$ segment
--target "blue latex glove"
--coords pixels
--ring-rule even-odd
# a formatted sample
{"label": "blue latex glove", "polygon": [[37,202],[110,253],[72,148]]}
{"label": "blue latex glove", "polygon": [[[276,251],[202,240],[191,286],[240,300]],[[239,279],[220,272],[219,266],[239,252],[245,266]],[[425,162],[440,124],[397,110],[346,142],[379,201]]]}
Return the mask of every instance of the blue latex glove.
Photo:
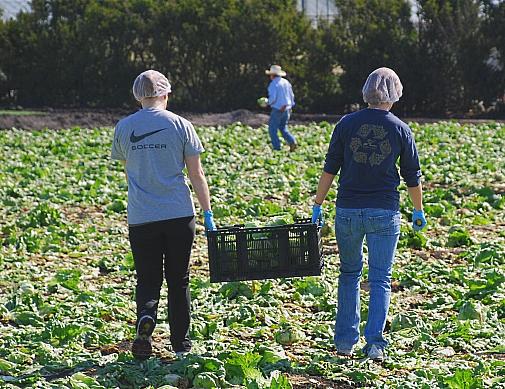
{"label": "blue latex glove", "polygon": [[421,210],[416,210],[414,207],[413,212],[412,219],[413,225],[413,229],[416,231],[420,231],[426,226],[427,222],[425,218],[424,212]]}
{"label": "blue latex glove", "polygon": [[213,218],[213,212],[210,210],[206,210],[208,211],[204,211],[204,223],[206,231],[215,231],[217,230],[216,225]]}
{"label": "blue latex glove", "polygon": [[311,219],[312,223],[318,224],[321,228],[324,224],[324,218],[321,205],[317,204],[314,204],[312,210],[312,215]]}

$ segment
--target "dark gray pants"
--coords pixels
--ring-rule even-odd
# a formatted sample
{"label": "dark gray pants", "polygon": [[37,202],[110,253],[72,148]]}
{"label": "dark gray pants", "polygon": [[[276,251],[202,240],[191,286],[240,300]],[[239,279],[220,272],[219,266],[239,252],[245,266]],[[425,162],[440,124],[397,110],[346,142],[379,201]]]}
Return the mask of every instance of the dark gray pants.
{"label": "dark gray pants", "polygon": [[138,226],[129,226],[129,238],[134,259],[137,278],[136,293],[137,315],[137,321],[144,315],[152,316],[156,321],[159,299],[164,275],[168,288],[168,317],[171,334],[170,338],[172,347],[175,352],[191,350],[191,342],[189,338],[190,312],[189,267],[190,256],[195,234],[195,221],[193,216],[181,218],[159,221]]}

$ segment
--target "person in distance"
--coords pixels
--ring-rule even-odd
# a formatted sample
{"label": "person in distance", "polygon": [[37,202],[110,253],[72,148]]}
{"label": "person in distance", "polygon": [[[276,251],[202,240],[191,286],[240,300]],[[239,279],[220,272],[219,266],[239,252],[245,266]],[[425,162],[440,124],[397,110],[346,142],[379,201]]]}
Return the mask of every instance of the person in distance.
{"label": "person in distance", "polygon": [[283,78],[286,74],[279,65],[272,65],[265,73],[269,76],[271,81],[268,87],[268,104],[271,108],[271,112],[269,122],[269,132],[272,144],[273,150],[281,150],[281,145],[278,134],[278,130],[289,145],[290,151],[294,151],[297,146],[295,138],[289,131],[287,125],[289,120],[292,107],[295,105],[294,96],[291,84],[287,79]]}
{"label": "person in distance", "polygon": [[154,70],[147,70],[136,78],[133,85],[133,95],[143,108],[118,122],[115,128],[111,155],[112,159],[119,160],[124,164],[128,186],[128,214],[129,238],[137,275],[136,292],[137,318],[136,325],[136,337],[132,345],[132,354],[139,359],[147,359],[152,354],[152,334],[156,324],[158,303],[164,274],[168,288],[168,304],[171,345],[177,356],[181,357],[191,350],[191,341],[189,337],[190,315],[189,264],[195,233],[195,208],[183,171],[186,166],[188,175],[204,214],[204,223],[207,230],[216,230],[211,209],[209,190],[199,157],[204,149],[191,123],[166,109],[172,86],[164,75]]}
{"label": "person in distance", "polygon": [[323,170],[318,186],[312,213],[312,222],[323,224],[322,205],[336,175],[340,170],[336,207],[335,229],[340,261],[340,271],[338,287],[338,305],[336,319],[334,341],[338,354],[351,356],[354,345],[359,341],[360,305],[360,281],[363,264],[363,239],[367,239],[370,293],[368,316],[364,333],[367,346],[362,350],[370,359],[383,360],[387,344],[383,332],[390,303],[392,267],[400,231],[399,193],[397,188],[401,180],[396,165],[399,160],[400,174],[406,183],[413,206],[413,229],[422,230],[426,225],[422,201],[421,171],[418,155],[411,128],[389,111],[402,95],[403,87],[397,74],[389,68],[378,68],[369,75],[362,89],[363,98],[368,108],[344,116],[337,124],[332,135]]}

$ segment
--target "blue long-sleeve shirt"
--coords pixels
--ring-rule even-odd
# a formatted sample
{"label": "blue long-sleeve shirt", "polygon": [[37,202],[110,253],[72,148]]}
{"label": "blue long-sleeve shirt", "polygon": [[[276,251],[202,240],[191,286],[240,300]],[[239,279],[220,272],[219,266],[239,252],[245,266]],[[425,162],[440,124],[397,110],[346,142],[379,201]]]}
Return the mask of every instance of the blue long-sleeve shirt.
{"label": "blue long-sleeve shirt", "polygon": [[268,103],[272,108],[280,110],[284,106],[286,106],[286,109],[291,109],[295,104],[294,96],[293,92],[292,87],[289,81],[277,75],[270,83],[268,87]]}
{"label": "blue long-sleeve shirt", "polygon": [[332,135],[324,167],[324,171],[335,176],[340,171],[339,184],[337,198],[337,207],[346,208],[377,208],[399,210],[399,194],[397,187],[401,183],[396,164],[399,158],[400,173],[409,188],[419,185],[421,173],[418,154],[411,129],[403,122],[390,112],[377,109],[366,109],[344,116],[337,124]]}

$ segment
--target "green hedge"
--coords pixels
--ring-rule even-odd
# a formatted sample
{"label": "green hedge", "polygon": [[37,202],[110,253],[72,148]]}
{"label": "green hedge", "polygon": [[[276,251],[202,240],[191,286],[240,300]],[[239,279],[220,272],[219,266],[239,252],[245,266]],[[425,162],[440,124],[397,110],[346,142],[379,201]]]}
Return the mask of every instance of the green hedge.
{"label": "green hedge", "polygon": [[325,112],[342,112],[361,102],[360,88],[369,72],[378,66],[389,66],[397,70],[405,86],[405,95],[397,109],[404,113],[429,113],[466,112],[480,100],[486,108],[503,97],[505,90],[504,62],[505,54],[505,3],[473,0],[419,1],[417,21],[412,20],[410,1],[404,0],[335,0],[340,14],[330,23],[319,21],[317,29],[297,10],[293,0],[74,0],[32,0],[32,12],[19,14],[16,19],[0,23],[0,102],[25,106],[55,106],[121,107],[134,105],[130,90],[135,75],[149,67],[165,72],[173,84],[175,108],[194,111],[222,111],[240,108],[254,108],[256,99],[266,93],[267,80],[263,72],[271,63],[281,63],[293,84],[300,111]]}

